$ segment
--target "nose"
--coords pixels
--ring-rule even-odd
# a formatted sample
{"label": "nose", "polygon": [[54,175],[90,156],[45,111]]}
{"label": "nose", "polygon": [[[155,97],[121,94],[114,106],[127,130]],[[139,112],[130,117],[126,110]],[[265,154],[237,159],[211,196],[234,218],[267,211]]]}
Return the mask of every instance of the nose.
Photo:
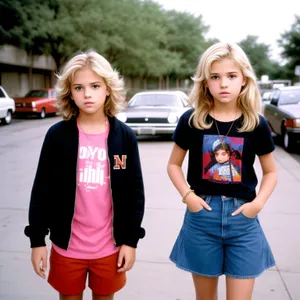
{"label": "nose", "polygon": [[224,79],[221,79],[221,88],[225,88],[228,87],[228,83],[226,78],[222,78]]}
{"label": "nose", "polygon": [[91,98],[91,96],[90,92],[88,88],[86,88],[85,91],[84,95],[85,99],[87,99]]}

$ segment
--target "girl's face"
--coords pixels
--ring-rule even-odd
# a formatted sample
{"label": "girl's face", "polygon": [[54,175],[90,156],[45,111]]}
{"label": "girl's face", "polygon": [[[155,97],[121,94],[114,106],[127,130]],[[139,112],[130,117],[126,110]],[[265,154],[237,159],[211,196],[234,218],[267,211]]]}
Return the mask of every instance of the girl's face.
{"label": "girl's face", "polygon": [[225,162],[229,161],[230,156],[228,152],[229,151],[227,151],[223,149],[220,149],[214,152],[216,161],[221,164],[225,163]]}
{"label": "girl's face", "polygon": [[215,104],[227,104],[235,102],[235,104],[243,85],[245,84],[245,80],[243,75],[238,65],[231,59],[226,58],[219,61],[215,61],[211,66],[211,71],[209,77],[206,82],[206,85],[214,99]]}
{"label": "girl's face", "polygon": [[80,113],[91,115],[99,113],[104,113],[104,105],[106,98],[109,94],[108,88],[103,79],[96,73],[92,70],[88,69],[82,69],[75,72],[73,81],[71,85],[71,94],[72,98],[79,109]]}

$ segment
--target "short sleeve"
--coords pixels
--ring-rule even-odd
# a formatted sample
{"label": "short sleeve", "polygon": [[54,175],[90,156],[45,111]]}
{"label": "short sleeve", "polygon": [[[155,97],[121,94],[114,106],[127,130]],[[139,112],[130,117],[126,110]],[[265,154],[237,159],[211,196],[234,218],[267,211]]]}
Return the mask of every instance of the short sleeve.
{"label": "short sleeve", "polygon": [[264,117],[260,115],[259,118],[259,124],[257,128],[255,130],[255,142],[254,140],[255,146],[254,144],[255,150],[255,154],[259,156],[267,154],[273,152],[275,148],[274,142],[269,125],[267,121]]}
{"label": "short sleeve", "polygon": [[186,151],[190,148],[191,136],[191,129],[192,129],[189,124],[189,119],[194,109],[190,109],[181,116],[179,120],[176,128],[172,137],[172,138],[177,145],[181,148]]}

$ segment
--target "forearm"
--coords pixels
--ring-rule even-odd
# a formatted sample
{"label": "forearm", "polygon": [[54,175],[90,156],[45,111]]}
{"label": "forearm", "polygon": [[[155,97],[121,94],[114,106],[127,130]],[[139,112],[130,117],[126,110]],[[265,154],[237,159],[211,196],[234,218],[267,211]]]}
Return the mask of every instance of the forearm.
{"label": "forearm", "polygon": [[187,182],[186,182],[184,174],[182,169],[181,166],[180,166],[173,164],[168,164],[167,169],[168,174],[173,184],[180,194],[183,197],[187,192],[190,188]]}
{"label": "forearm", "polygon": [[256,197],[254,200],[254,201],[260,203],[263,207],[272,193],[277,183],[277,179],[278,177],[277,172],[270,172],[265,174],[264,174],[262,179],[260,187]]}

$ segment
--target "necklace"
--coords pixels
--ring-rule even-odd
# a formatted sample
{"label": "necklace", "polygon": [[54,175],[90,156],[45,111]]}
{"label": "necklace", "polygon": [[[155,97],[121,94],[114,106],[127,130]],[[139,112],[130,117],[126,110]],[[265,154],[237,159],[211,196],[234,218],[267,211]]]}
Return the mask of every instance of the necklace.
{"label": "necklace", "polygon": [[229,129],[226,134],[226,135],[221,135],[217,124],[217,120],[215,118],[213,114],[214,119],[214,123],[216,127],[219,137],[221,143],[223,143],[223,138],[224,136],[226,137],[230,132],[235,122],[236,118],[236,115],[235,117],[233,121],[232,121]]}
{"label": "necklace", "polygon": [[[89,144],[93,144],[92,140],[88,137],[88,133],[87,135],[84,130],[82,128],[78,120],[78,126],[79,128],[84,134],[89,143]],[[105,118],[105,127],[104,132],[106,131],[108,122],[107,123],[107,118]]]}

